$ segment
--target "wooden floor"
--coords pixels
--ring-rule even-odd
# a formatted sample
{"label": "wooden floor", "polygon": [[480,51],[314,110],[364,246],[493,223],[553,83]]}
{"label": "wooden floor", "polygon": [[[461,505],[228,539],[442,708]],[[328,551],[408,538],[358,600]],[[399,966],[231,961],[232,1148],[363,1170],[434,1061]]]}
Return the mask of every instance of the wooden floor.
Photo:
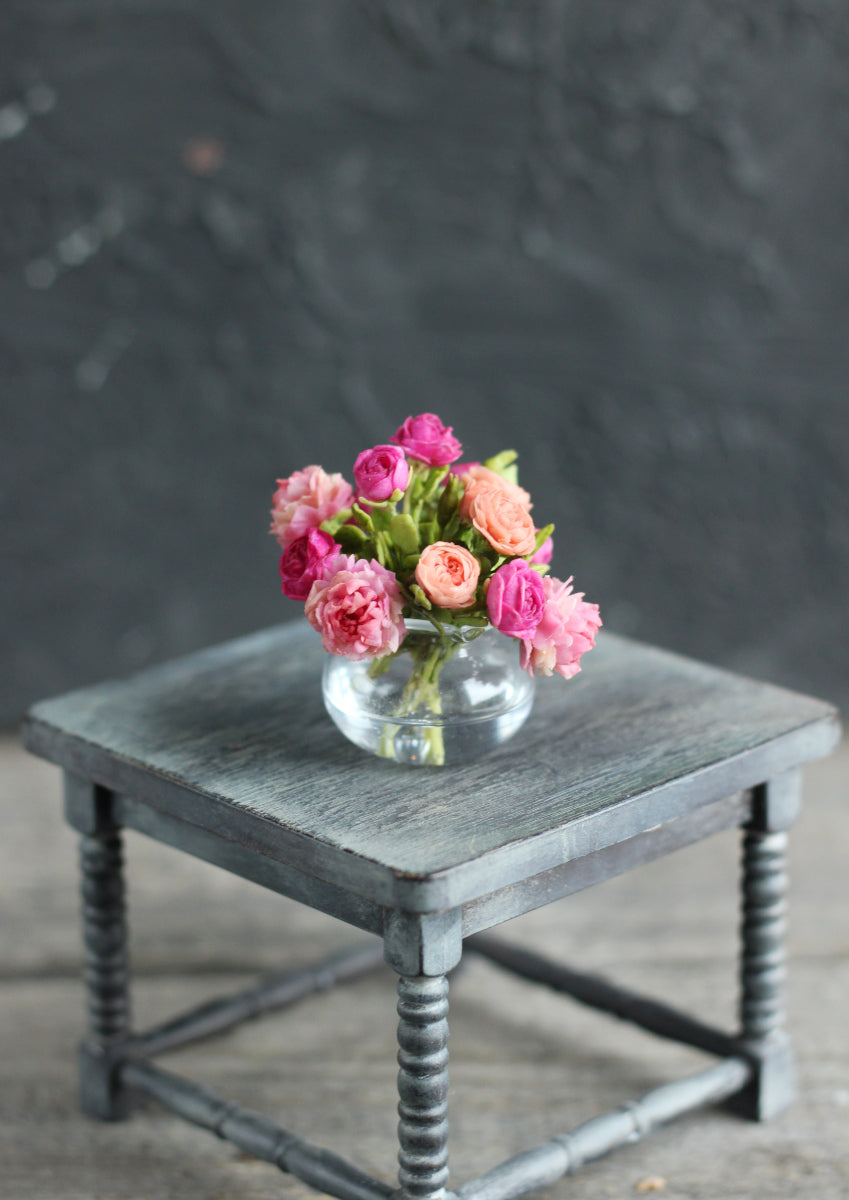
{"label": "wooden floor", "polygon": [[[75,1094],[75,1044],[80,1035],[82,1006],[74,838],[62,823],[58,771],[26,755],[11,736],[0,740],[0,1197],[16,1200],[254,1200],[313,1195],[304,1185],[152,1107],[119,1125],[99,1125],[78,1115]],[[658,1194],[668,1198],[842,1200],[849,1196],[849,744],[830,759],[808,769],[805,812],[792,837],[790,1020],[800,1057],[801,1095],[794,1109],[761,1127],[714,1110],[680,1121],[539,1194],[547,1200]],[[471,961],[452,982],[452,1182],[457,1185],[503,1159],[710,1061]],[[393,1179],[395,1150],[394,981],[382,968],[359,981],[161,1061],[274,1118],[310,1141],[335,1148],[380,1178]],[[502,927],[505,935],[731,1026],[733,1020],[737,838],[725,835]],[[196,1002],[247,984],[270,969],[313,961],[364,936],[137,836],[128,835],[135,1016],[140,1027]]]}

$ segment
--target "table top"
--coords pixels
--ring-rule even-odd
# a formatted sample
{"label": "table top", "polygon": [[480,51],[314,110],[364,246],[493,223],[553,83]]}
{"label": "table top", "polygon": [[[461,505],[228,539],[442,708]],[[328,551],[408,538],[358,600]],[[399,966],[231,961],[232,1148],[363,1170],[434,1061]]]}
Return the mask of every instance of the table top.
{"label": "table top", "polygon": [[638,834],[830,752],[840,736],[836,713],[828,704],[604,632],[575,680],[540,679],[533,713],[515,739],[474,764],[437,768],[406,767],[370,756],[345,741],[324,711],[319,680],[324,657],[317,635],[302,621],[235,640],[140,673],[42,702],[31,710],[23,731],[28,749],[91,781],[380,904],[411,903],[420,911],[451,906]]}

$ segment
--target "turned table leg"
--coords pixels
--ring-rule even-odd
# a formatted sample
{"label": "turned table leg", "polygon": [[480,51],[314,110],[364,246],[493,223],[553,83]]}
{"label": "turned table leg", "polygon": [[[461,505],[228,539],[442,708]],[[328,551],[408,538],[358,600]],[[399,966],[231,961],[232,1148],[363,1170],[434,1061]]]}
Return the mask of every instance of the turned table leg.
{"label": "turned table leg", "polygon": [[787,916],[787,829],[798,814],[800,793],[798,777],[795,773],[754,789],[751,821],[743,830],[740,979],[740,1037],[758,1066],[753,1084],[740,1096],[740,1106],[747,1115],[762,1121],[785,1109],[794,1100],[796,1088],[792,1043],[785,1027],[784,990],[786,975],[785,939]]}
{"label": "turned table leg", "polygon": [[448,1178],[448,1049],[448,979],[444,976],[398,978],[398,1024],[399,1158],[399,1180],[402,1196],[411,1200],[442,1200]]}
{"label": "turned table leg", "polygon": [[118,1087],[116,1067],[120,1049],[130,1033],[129,974],[122,835],[113,817],[113,797],[105,789],[68,775],[65,790],[67,819],[81,832],[80,847],[82,919],[87,1016],[86,1035],[80,1047],[80,1102],[84,1113],[105,1120],[118,1119],[126,1113],[125,1098]]}
{"label": "turned table leg", "polygon": [[399,1184],[401,1200],[444,1200],[448,1178],[448,972],[458,965],[462,957],[461,910],[448,910],[423,915],[397,911],[388,913],[384,934],[384,957],[398,975],[398,999]]}

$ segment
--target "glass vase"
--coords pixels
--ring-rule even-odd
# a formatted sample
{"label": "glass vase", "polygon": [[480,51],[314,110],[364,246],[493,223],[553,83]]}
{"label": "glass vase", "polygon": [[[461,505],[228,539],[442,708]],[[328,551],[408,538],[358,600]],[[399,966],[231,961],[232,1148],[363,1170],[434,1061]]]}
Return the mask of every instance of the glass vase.
{"label": "glass vase", "polygon": [[328,654],[323,672],[322,687],[325,708],[341,732],[356,745],[379,756],[406,764],[436,766],[472,760],[494,749],[516,733],[530,714],[534,696],[534,680],[519,666],[519,644],[492,627],[446,625],[441,632],[427,621],[408,620],[406,636],[396,654],[373,660],[354,661]]}

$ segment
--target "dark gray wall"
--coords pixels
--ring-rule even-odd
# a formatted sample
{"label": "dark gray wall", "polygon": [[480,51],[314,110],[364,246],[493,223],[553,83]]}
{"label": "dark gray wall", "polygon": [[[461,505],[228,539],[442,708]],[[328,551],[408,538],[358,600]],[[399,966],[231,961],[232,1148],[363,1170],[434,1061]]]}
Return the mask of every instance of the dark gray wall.
{"label": "dark gray wall", "polygon": [[514,444],[539,517],[557,521],[557,574],[572,572],[613,628],[846,702],[846,670],[849,246],[849,11],[843,3],[668,0],[447,0],[287,0],[9,0],[0,7],[0,371],[2,375],[2,719],[14,719],[29,700],[297,614],[277,593],[275,546],[265,531],[273,479],[314,460],[346,472],[361,447],[384,439],[408,413],[433,409],[450,421],[474,458]]}

